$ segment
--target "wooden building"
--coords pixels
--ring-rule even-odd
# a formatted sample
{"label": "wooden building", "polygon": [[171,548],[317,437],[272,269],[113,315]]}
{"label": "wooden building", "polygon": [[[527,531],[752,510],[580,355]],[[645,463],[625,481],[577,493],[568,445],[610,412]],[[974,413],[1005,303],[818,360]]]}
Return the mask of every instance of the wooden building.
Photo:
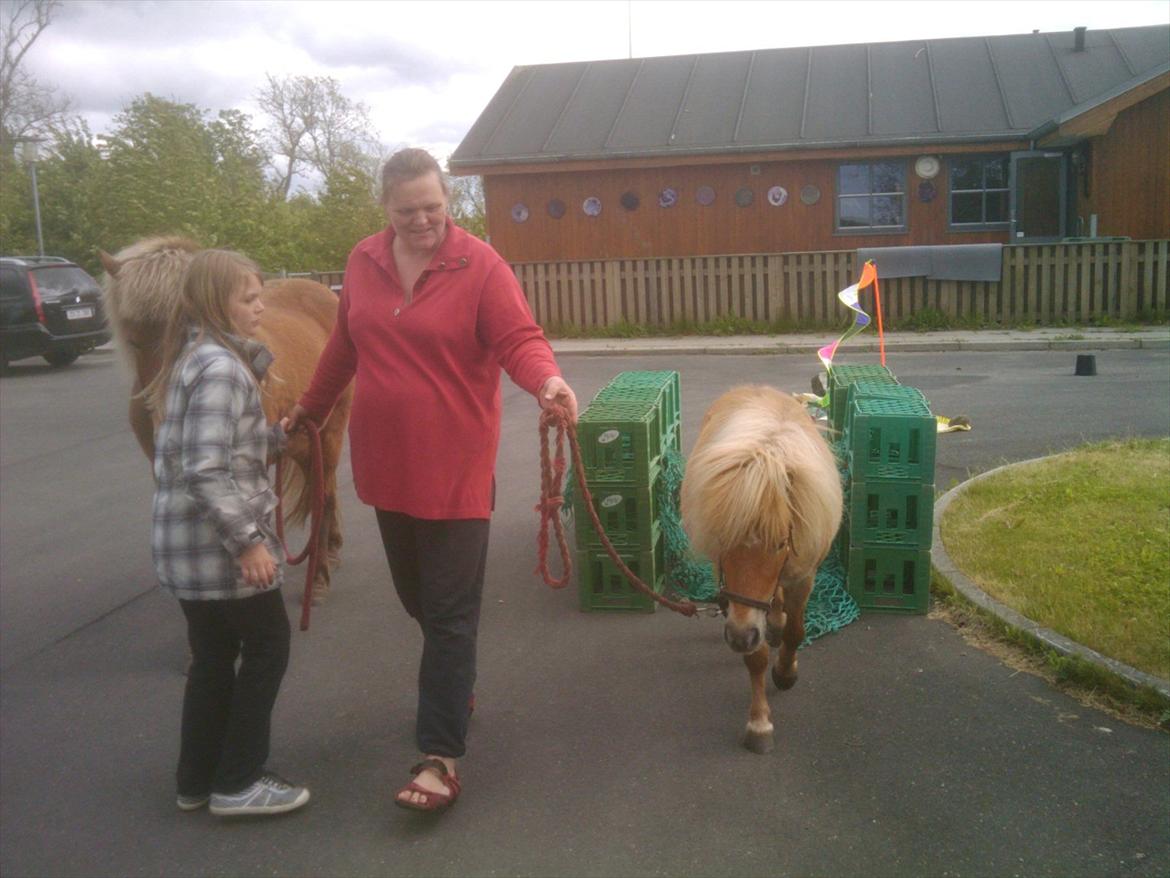
{"label": "wooden building", "polygon": [[798,48],[515,67],[448,162],[452,174],[483,176],[489,240],[510,263],[824,251],[924,245],[1041,243],[1076,238],[1169,238],[1170,227],[1170,26]]}

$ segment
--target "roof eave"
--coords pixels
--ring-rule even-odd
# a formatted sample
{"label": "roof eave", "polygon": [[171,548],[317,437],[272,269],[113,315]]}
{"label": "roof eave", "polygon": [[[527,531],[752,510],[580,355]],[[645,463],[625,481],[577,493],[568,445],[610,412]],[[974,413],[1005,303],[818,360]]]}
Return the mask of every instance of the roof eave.
{"label": "roof eave", "polygon": [[549,165],[565,162],[609,161],[668,157],[677,158],[719,156],[776,152],[780,153],[802,150],[859,149],[916,146],[925,150],[932,146],[946,146],[965,143],[980,144],[1031,139],[1029,131],[1016,130],[974,134],[970,133],[948,135],[940,134],[871,138],[859,140],[801,141],[778,143],[739,144],[734,146],[660,148],[598,152],[519,155],[495,158],[478,157],[465,159],[452,156],[448,162],[451,172],[477,173],[479,169],[502,168],[524,165]]}
{"label": "roof eave", "polygon": [[[1093,111],[1105,107],[1112,102],[1124,103],[1118,100],[1138,91],[1137,101],[1145,98],[1147,92],[1159,91],[1170,84],[1170,62],[1158,66],[1104,93],[1071,108],[1031,130],[1025,135],[1027,139],[1039,141],[1058,131],[1060,137],[1062,129]],[[1074,135],[1070,134],[1065,138],[1071,142],[1087,136],[1104,133],[1104,131],[1090,131]],[[1118,105],[1117,112],[1126,107]],[[1168,80],[1160,84],[1159,79]]]}

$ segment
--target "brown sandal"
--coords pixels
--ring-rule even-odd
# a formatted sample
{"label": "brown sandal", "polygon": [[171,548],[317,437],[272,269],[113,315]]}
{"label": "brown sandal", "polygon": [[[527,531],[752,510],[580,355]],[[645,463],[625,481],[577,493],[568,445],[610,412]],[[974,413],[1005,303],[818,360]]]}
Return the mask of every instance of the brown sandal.
{"label": "brown sandal", "polygon": [[[410,773],[414,778],[425,770],[431,770],[438,774],[448,788],[448,794],[426,789],[413,781],[399,791],[394,800],[397,805],[407,809],[428,812],[441,812],[453,804],[461,792],[461,785],[458,778],[449,772],[445,764],[437,758],[427,758],[411,768]],[[425,797],[423,801],[412,801],[400,797],[404,793],[415,793]]]}

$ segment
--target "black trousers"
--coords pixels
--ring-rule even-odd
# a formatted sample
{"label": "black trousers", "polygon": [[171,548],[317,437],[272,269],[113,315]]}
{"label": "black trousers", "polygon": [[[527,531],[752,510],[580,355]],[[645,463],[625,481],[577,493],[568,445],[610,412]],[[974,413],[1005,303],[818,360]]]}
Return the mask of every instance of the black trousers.
{"label": "black trousers", "polygon": [[[238,792],[255,782],[262,773],[269,754],[272,709],[289,660],[290,624],[280,588],[276,588],[242,599],[179,601],[187,621],[192,660],[183,701],[180,756],[176,777],[180,795]],[[241,659],[238,671],[235,662]]]}
{"label": "black trousers", "polygon": [[490,523],[487,519],[447,520],[423,520],[400,513],[375,510],[394,585],[403,607],[419,624],[425,641],[418,674],[418,702],[416,722],[416,741],[420,752],[453,758],[463,757],[469,716],[468,708],[476,677],[476,647]]}

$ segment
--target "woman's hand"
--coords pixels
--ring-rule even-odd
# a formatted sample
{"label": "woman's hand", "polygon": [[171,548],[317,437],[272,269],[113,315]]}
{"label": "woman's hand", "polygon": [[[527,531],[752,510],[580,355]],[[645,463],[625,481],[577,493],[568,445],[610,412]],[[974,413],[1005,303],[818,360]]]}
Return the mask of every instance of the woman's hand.
{"label": "woman's hand", "polygon": [[543,410],[554,404],[559,404],[568,411],[572,422],[576,423],[578,415],[578,409],[576,397],[569,385],[560,376],[553,376],[546,381],[537,395],[539,404]]}
{"label": "woman's hand", "polygon": [[263,543],[253,544],[238,557],[245,583],[249,585],[259,586],[263,589],[273,584],[276,574],[276,562]]}

